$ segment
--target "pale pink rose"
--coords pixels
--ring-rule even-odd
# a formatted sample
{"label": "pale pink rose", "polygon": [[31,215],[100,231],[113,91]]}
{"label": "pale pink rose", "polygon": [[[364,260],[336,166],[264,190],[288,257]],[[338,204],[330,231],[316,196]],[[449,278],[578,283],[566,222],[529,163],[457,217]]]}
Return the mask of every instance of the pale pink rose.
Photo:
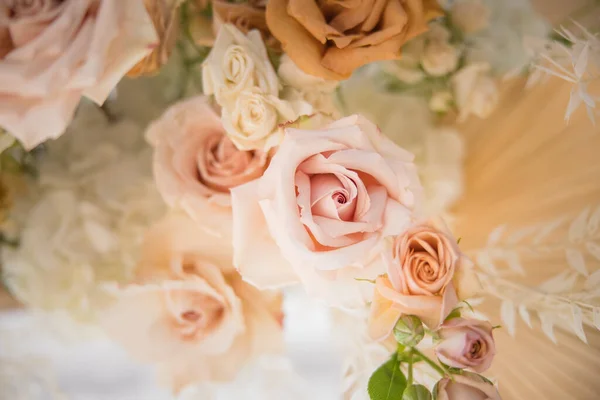
{"label": "pale pink rose", "polygon": [[163,383],[178,391],[189,384],[206,381],[229,381],[235,379],[237,372],[256,356],[266,353],[276,353],[282,349],[281,300],[279,296],[260,292],[243,281],[231,266],[231,256],[221,241],[205,234],[186,215],[170,215],[153,227],[145,238],[140,262],[132,282],[116,291],[117,302],[104,313],[103,324],[110,336],[125,347],[136,359],[157,365]]}
{"label": "pale pink rose", "polygon": [[226,241],[231,242],[231,210],[230,189],[260,177],[268,165],[269,155],[262,151],[239,151],[226,135],[220,117],[207,102],[206,97],[195,97],[176,104],[167,110],[158,120],[151,124],[147,132],[147,138],[154,147],[154,173],[158,189],[166,202],[172,207],[178,207],[184,210],[205,229]]}
{"label": "pale pink rose", "polygon": [[0,125],[19,140],[28,150],[50,138],[56,138],[62,134],[70,121],[81,96],[85,96],[101,105],[116,84],[136,63],[147,55],[158,42],[154,27],[142,1],[104,0],[2,0],[0,4]]}
{"label": "pale pink rose", "polygon": [[411,154],[400,148],[388,139],[370,122],[360,116],[354,115],[334,122],[318,130],[285,128],[285,136],[264,175],[259,179],[232,189],[234,263],[244,278],[260,288],[273,288],[301,280],[310,294],[334,306],[360,307],[368,298],[370,283],[360,282],[355,278],[373,278],[384,271],[379,257],[384,237],[402,233],[409,225],[421,191]]}
{"label": "pale pink rose", "polygon": [[495,345],[492,326],[489,322],[473,319],[454,318],[442,324],[438,332],[442,340],[440,344],[436,347],[435,352],[441,362],[449,366],[457,368],[469,368],[476,372],[481,373],[485,371],[491,366],[495,353]]}
{"label": "pale pink rose", "polygon": [[454,375],[450,378],[444,378],[438,382],[434,391],[437,400],[501,400],[500,395],[495,387],[480,376],[476,374],[463,371],[463,373]]}
{"label": "pale pink rose", "polygon": [[468,258],[460,252],[455,240],[447,231],[441,222],[430,221],[413,226],[395,239],[391,251],[384,254],[388,274],[377,278],[374,299],[371,306],[370,324],[370,333],[373,338],[379,340],[388,336],[401,315],[416,315],[429,327],[433,329],[439,325],[458,303],[459,299],[466,299],[479,291],[479,283],[473,271],[472,264]]}

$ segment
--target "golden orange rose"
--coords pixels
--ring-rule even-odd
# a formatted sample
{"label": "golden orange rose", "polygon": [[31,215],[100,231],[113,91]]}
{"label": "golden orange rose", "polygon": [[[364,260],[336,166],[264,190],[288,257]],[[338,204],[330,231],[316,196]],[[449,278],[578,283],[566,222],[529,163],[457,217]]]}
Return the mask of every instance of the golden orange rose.
{"label": "golden orange rose", "polygon": [[354,69],[374,61],[395,59],[399,58],[402,45],[409,40],[427,30],[427,21],[441,14],[440,9],[435,0],[270,0],[267,4],[267,24],[272,34],[281,42],[283,50],[290,56],[297,65],[307,73],[327,79],[340,80],[348,78]]}

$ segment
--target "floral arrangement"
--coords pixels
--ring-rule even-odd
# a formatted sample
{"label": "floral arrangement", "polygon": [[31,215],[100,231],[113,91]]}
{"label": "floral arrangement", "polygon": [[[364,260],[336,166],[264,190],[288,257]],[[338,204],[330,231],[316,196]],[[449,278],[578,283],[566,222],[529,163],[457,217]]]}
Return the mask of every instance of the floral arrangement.
{"label": "floral arrangement", "polygon": [[[2,271],[7,288],[25,305],[103,331],[138,360],[155,365],[161,382],[178,394],[199,383],[217,386],[235,379],[259,358],[283,353],[286,317],[283,304],[289,286],[296,285],[360,331],[360,349],[375,348],[381,356],[367,375],[349,361],[343,391],[351,399],[501,399],[496,384],[481,374],[489,370],[496,351],[492,325],[472,308],[481,289],[478,267],[462,252],[451,232],[450,207],[462,193],[462,141],[459,131],[435,125],[430,113],[457,111],[459,122],[471,115],[487,118],[498,101],[498,77],[524,69],[534,61],[552,58],[526,53],[525,36],[547,37],[547,24],[522,2],[399,0],[353,2],[282,0],[167,0],[121,1],[114,0],[0,1],[0,93],[1,205],[7,216],[3,225]],[[579,55],[596,49],[596,37],[586,31],[587,45],[567,33]],[[511,57],[499,59],[497,46],[508,43]],[[579,99],[593,107],[594,100],[579,90]],[[507,28],[517,17],[522,30]],[[4,176],[7,172],[19,178],[19,185]],[[5,202],[4,185],[13,200]]]}

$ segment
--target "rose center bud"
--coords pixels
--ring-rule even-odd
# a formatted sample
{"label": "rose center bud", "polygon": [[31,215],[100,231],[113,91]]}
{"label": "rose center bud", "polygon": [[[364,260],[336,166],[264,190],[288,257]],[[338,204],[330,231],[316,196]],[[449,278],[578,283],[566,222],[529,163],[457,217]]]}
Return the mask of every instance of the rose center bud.
{"label": "rose center bud", "polygon": [[356,201],[358,195],[356,185],[352,180],[344,176],[337,176],[333,174],[318,174],[311,177],[311,207],[313,214],[317,216],[346,221],[353,221],[356,208]]}
{"label": "rose center bud", "polygon": [[224,62],[223,70],[225,74],[226,81],[232,86],[239,84],[244,78],[243,74],[247,69],[251,61],[244,49],[240,46],[234,45],[228,48],[223,62]]}
{"label": "rose center bud", "polygon": [[197,159],[198,180],[203,184],[212,189],[222,192],[229,192],[230,188],[240,185],[258,177],[263,173],[267,165],[267,157],[265,153],[261,151],[242,151],[236,148],[232,141],[226,136],[221,133],[208,137]]}
{"label": "rose center bud", "polygon": [[482,349],[482,344],[480,340],[476,340],[471,347],[469,354],[469,358],[474,359],[474,358],[478,358],[480,353]]}

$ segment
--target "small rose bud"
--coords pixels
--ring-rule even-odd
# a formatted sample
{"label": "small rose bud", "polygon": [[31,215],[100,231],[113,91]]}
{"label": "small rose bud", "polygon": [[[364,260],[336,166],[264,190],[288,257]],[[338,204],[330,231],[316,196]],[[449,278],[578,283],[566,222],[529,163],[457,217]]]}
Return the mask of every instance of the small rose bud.
{"label": "small rose bud", "polygon": [[402,400],[431,400],[432,396],[430,392],[426,387],[422,385],[417,384],[415,385],[411,385],[406,388],[402,396]]}
{"label": "small rose bud", "polygon": [[453,98],[452,94],[448,91],[439,91],[434,93],[430,99],[429,104],[429,108],[433,111],[439,113],[444,113],[449,112],[452,106]]}
{"label": "small rose bud", "polygon": [[414,347],[424,338],[424,329],[421,320],[417,316],[411,315],[403,315],[397,322],[393,331],[396,341],[401,344],[410,347]]}

